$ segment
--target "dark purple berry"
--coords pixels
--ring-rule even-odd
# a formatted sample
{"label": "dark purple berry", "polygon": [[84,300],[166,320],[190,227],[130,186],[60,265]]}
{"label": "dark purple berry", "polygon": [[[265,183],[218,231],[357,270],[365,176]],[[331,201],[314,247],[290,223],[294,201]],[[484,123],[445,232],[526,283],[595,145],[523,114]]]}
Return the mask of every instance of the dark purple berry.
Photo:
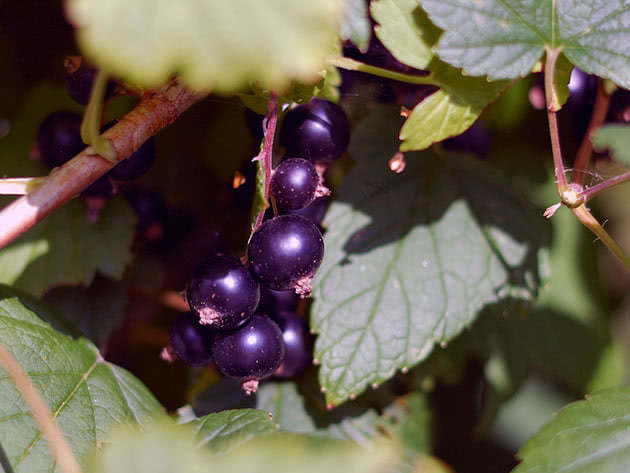
{"label": "dark purple berry", "polygon": [[81,197],[96,198],[108,199],[116,194],[116,188],[110,179],[109,173],[106,173],[81,192]]}
{"label": "dark purple berry", "polygon": [[261,290],[261,297],[258,310],[261,312],[274,314],[283,311],[295,311],[297,308],[299,297],[291,290],[285,290],[281,291],[270,289],[262,285]]}
{"label": "dark purple berry", "polygon": [[310,285],[312,277],[321,263],[324,252],[324,243],[320,232],[312,222],[300,215],[282,215],[263,223],[257,231],[252,235],[248,247],[248,255],[251,271],[256,275],[263,285],[276,290],[283,290],[294,289],[298,294],[305,295],[310,294]]}
{"label": "dark purple berry", "polygon": [[[78,67],[74,61],[76,58],[72,57],[66,59],[66,65],[67,71],[65,77],[65,81],[68,92],[73,99],[80,104],[87,105],[89,101],[93,84],[97,73],[97,69],[91,66],[87,65],[81,61]],[[116,91],[116,83],[110,80],[107,84],[104,100],[107,100],[114,96]]]}
{"label": "dark purple berry", "polygon": [[274,199],[278,209],[281,213],[290,210],[297,210],[306,207],[314,200],[318,186],[321,180],[312,162],[299,158],[291,158],[281,162],[274,171],[271,181],[271,195]]}
{"label": "dark purple berry", "polygon": [[189,365],[196,366],[200,366],[208,364],[212,358],[211,349],[214,333],[210,328],[199,324],[196,317],[191,313],[182,313],[176,319],[169,332],[169,345],[174,351],[180,359]]}
{"label": "dark purple berry", "polygon": [[[144,143],[126,159],[121,161],[109,171],[109,174],[114,180],[127,181],[133,180],[147,173],[151,167],[155,159],[155,146],[153,138],[150,138]],[[118,121],[114,120],[104,125],[101,129],[101,134],[115,125]]]}
{"label": "dark purple berry", "polygon": [[276,314],[274,318],[282,332],[283,339],[286,349],[286,353],[283,361],[274,376],[284,379],[289,379],[294,378],[302,372],[307,366],[311,364],[312,358],[313,341],[306,321],[296,314],[292,312],[283,311]]}
{"label": "dark purple berry", "polygon": [[240,381],[244,390],[249,394],[256,391],[259,380],[272,375],[282,363],[285,355],[285,348],[281,331],[277,324],[265,315],[255,314],[247,324],[237,330],[230,332],[218,333],[212,345],[212,355],[218,369],[225,375]]}
{"label": "dark purple berry", "polygon": [[211,325],[216,330],[229,330],[234,329],[244,323],[252,316],[258,305],[260,297],[260,290],[259,285],[252,277],[249,271],[237,259],[222,255],[216,255],[199,266],[195,271],[187,287],[187,300],[191,309],[199,318],[201,324]]}
{"label": "dark purple berry", "polygon": [[59,111],[48,115],[40,125],[37,136],[37,143],[41,160],[43,164],[52,169],[63,164],[82,151],[86,146],[81,139],[80,130],[82,120],[81,116],[75,113],[66,111]]}
{"label": "dark purple berry", "polygon": [[291,214],[300,215],[310,220],[315,224],[319,226],[322,222],[327,211],[330,200],[328,196],[323,196],[317,198],[310,204],[306,207],[302,209],[291,211],[288,212]]}
{"label": "dark purple berry", "polygon": [[149,240],[156,240],[162,238],[164,234],[167,217],[167,208],[161,193],[150,189],[134,188],[125,192],[125,196],[133,209],[137,217],[137,232]]}
{"label": "dark purple berry", "polygon": [[345,113],[341,107],[331,102],[320,99],[312,99],[309,103],[297,106],[288,112],[283,123],[280,136],[280,144],[287,148],[287,154],[295,156],[301,156],[314,162],[319,161],[329,162],[335,160],[345,152],[349,144],[350,132],[350,125]]}

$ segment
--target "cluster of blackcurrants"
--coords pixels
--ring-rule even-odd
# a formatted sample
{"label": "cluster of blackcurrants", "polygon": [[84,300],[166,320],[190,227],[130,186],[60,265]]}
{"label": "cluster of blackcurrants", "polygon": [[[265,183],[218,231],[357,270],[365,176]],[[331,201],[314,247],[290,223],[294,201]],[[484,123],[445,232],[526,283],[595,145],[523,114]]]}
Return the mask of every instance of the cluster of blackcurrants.
{"label": "cluster of blackcurrants", "polygon": [[[63,165],[84,149],[86,145],[82,140],[80,131],[82,119],[80,114],[69,111],[57,111],[48,115],[40,125],[37,135],[37,148],[40,161],[50,169]],[[104,175],[84,190],[81,195],[88,203],[88,215],[92,217],[97,216],[105,201],[119,192],[127,182],[135,180],[146,173],[151,167],[156,157],[154,140],[151,138],[141,146],[128,158],[120,162]],[[145,236],[149,241],[161,235],[167,210],[163,199],[160,194],[153,190],[127,187],[123,193],[138,215],[138,233]],[[87,105],[96,74],[96,69],[82,62],[80,58],[70,57],[66,59],[66,87],[71,97],[82,105]],[[104,100],[108,100],[116,95],[119,87],[115,81],[108,81]],[[115,125],[117,121],[112,121],[102,126],[101,133]]]}
{"label": "cluster of blackcurrants", "polygon": [[309,103],[295,107],[286,114],[278,142],[286,149],[285,159],[273,170],[270,185],[270,195],[276,216],[265,221],[252,234],[247,249],[247,267],[238,259],[223,255],[217,255],[202,263],[195,271],[186,288],[186,297],[191,313],[180,314],[170,330],[169,347],[162,353],[165,359],[178,358],[191,365],[206,365],[212,361],[224,375],[238,380],[247,394],[255,392],[261,379],[274,375],[283,378],[295,378],[311,361],[311,344],[307,325],[294,311],[294,307],[263,301],[309,296],[311,291],[311,281],[323,258],[324,244],[317,222],[299,214],[323,199],[328,192],[323,183],[323,173],[327,165],[344,153],[348,146],[350,133],[349,121],[341,107],[325,100],[313,99]]}

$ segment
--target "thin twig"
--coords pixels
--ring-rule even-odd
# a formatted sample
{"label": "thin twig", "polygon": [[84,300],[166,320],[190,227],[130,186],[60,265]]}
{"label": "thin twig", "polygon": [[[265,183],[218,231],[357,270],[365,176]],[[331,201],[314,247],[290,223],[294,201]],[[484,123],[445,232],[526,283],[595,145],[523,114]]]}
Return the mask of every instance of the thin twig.
{"label": "thin twig", "polygon": [[548,49],[546,53],[546,60],[544,72],[545,88],[547,108],[547,112],[552,149],[554,166],[558,193],[561,195],[568,189],[560,142],[557,118],[557,113],[553,104],[553,99],[555,87],[555,68],[558,57],[561,51],[557,49]]}
{"label": "thin twig", "polygon": [[605,181],[593,186],[586,189],[579,193],[579,197],[582,198],[585,202],[589,200],[597,194],[614,186],[627,181],[630,181],[630,172],[627,172],[611,178],[610,178]]}
{"label": "thin twig", "polygon": [[[96,155],[88,154],[88,147],[61,167],[52,171],[43,184],[29,194],[18,199],[0,211],[0,248],[5,246],[61,205],[77,195],[116,164]],[[149,138],[174,121],[182,113],[202,97],[173,81],[160,89],[146,92],[137,106],[102,136],[110,140],[116,152],[118,160],[126,159]]]}
{"label": "thin twig", "polygon": [[5,473],[14,473],[12,467],[10,463],[7,455],[2,445],[0,443],[0,465],[3,469]]}
{"label": "thin twig", "polygon": [[594,132],[604,123],[611,101],[611,95],[607,93],[603,80],[599,79],[597,95],[593,110],[586,133],[578,150],[572,174],[572,182],[583,185],[585,173],[584,171],[588,166],[592,155],[593,147],[592,137]]}
{"label": "thin twig", "polygon": [[630,272],[630,259],[623,250],[593,216],[583,203],[578,207],[571,209],[574,214],[586,227],[590,229],[625,267]]}
{"label": "thin twig", "polygon": [[367,73],[379,77],[395,80],[401,82],[414,84],[439,85],[432,76],[431,74],[420,76],[401,73],[363,63],[350,58],[342,57],[333,57],[328,59],[328,63],[336,67],[344,69]]}
{"label": "thin twig", "polygon": [[[265,174],[264,198],[269,202],[270,186],[272,171],[272,154],[276,128],[277,122],[277,94],[272,92],[270,95],[267,114],[265,119],[266,125],[264,142],[262,151],[252,161],[262,160]],[[252,232],[256,230],[262,223],[266,209],[264,209],[257,215],[255,224]]]}
{"label": "thin twig", "polygon": [[59,428],[53,416],[40,393],[34,386],[28,376],[19,363],[0,341],[0,364],[20,392],[32,415],[38,424],[47,441],[49,448],[56,462],[64,473],[81,473],[81,469],[65,437]]}

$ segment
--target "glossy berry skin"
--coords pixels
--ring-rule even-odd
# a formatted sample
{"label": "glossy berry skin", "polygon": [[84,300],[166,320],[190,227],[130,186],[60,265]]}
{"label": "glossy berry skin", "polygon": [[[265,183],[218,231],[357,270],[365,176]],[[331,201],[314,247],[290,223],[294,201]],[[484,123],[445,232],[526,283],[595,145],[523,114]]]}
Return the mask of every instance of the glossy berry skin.
{"label": "glossy berry skin", "polygon": [[289,211],[289,214],[300,215],[310,220],[315,224],[319,226],[322,222],[325,216],[329,204],[330,198],[327,196],[323,196],[315,199],[312,203],[305,207],[299,210]]}
{"label": "glossy berry skin", "polygon": [[[150,138],[126,159],[121,161],[109,171],[109,175],[115,180],[126,181],[134,180],[148,172],[152,165],[155,159],[155,144],[153,138]],[[101,134],[115,125],[118,121],[114,120],[104,125],[101,129]]]}
{"label": "glossy berry skin", "polygon": [[299,300],[299,297],[291,290],[285,290],[281,291],[270,289],[262,285],[261,290],[261,298],[258,310],[262,312],[273,314],[279,313],[281,311],[296,311]]}
{"label": "glossy berry skin", "polygon": [[311,161],[331,162],[339,157],[347,150],[350,136],[350,125],[345,113],[341,107],[331,102],[320,99],[312,99],[309,103],[297,106],[288,112],[283,123],[280,136],[280,144],[287,148],[287,154],[294,156],[300,156]]}
{"label": "glossy berry skin", "polygon": [[310,220],[298,215],[282,215],[263,223],[257,231],[252,235],[248,247],[248,256],[251,270],[263,285],[275,290],[286,290],[296,288],[303,280],[311,278],[321,263],[324,252],[324,244],[320,231]]}
{"label": "glossy berry skin", "polygon": [[209,325],[218,330],[232,330],[244,323],[252,316],[258,305],[260,297],[260,288],[247,269],[237,259],[222,255],[216,255],[202,264],[197,268],[188,284],[186,293],[188,302],[192,312],[198,316],[201,324]]}
{"label": "glossy berry skin", "polygon": [[80,128],[82,120],[81,116],[75,113],[66,111],[59,111],[48,115],[40,125],[37,136],[37,143],[41,160],[43,164],[52,169],[63,164],[80,152],[86,147],[81,138],[80,132]]}
{"label": "glossy berry skin", "polygon": [[299,375],[305,368],[311,364],[312,360],[313,341],[306,321],[293,312],[282,311],[276,314],[274,318],[281,330],[286,350],[284,360],[276,372],[275,376],[282,379],[292,379]]}
{"label": "glossy berry skin", "polygon": [[169,331],[169,345],[174,350],[178,357],[188,365],[197,366],[202,366],[208,364],[212,359],[211,349],[214,333],[209,327],[200,325],[195,316],[191,313],[182,313],[176,319]]}
{"label": "glossy berry skin", "polygon": [[311,203],[314,199],[320,179],[313,163],[304,159],[298,158],[291,158],[281,162],[274,171],[271,181],[271,195],[275,200],[277,207],[280,212],[285,212],[289,210],[297,210],[305,207]]}
{"label": "glossy berry skin", "polygon": [[[96,68],[82,64],[78,69],[71,73],[66,73],[65,78],[66,87],[71,97],[77,102],[82,105],[87,105],[89,101],[93,84],[96,76],[97,70]],[[116,83],[110,80],[107,84],[104,100],[107,100],[114,96],[116,91]]]}
{"label": "glossy berry skin", "polygon": [[257,381],[272,375],[282,363],[285,355],[285,348],[281,331],[277,324],[268,317],[261,314],[255,314],[248,323],[235,331],[219,333],[216,336],[212,345],[212,355],[218,369],[225,375],[243,382],[252,381]]}

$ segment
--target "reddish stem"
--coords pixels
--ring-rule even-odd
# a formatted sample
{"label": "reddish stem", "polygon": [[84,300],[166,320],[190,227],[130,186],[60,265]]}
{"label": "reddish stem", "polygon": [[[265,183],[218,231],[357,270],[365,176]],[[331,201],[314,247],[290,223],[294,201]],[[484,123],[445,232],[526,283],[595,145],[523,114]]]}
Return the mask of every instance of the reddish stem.
{"label": "reddish stem", "polygon": [[[87,149],[83,151],[59,168],[53,170],[43,183],[27,195],[16,200],[0,211],[0,248],[5,246],[45,217],[54,210],[77,195],[116,164],[96,155],[87,154]],[[146,92],[137,106],[104,134],[116,150],[118,161],[127,158],[149,138],[171,123],[202,96],[196,94],[173,81],[159,89]]]}
{"label": "reddish stem", "polygon": [[588,128],[577,153],[572,176],[572,182],[583,185],[585,173],[583,172],[588,166],[592,155],[593,147],[592,136],[594,132],[603,124],[608,111],[611,99],[611,95],[607,93],[603,81],[599,80],[597,95],[592,115],[591,116]]}
{"label": "reddish stem", "polygon": [[558,192],[561,195],[568,188],[565,172],[560,143],[557,116],[555,109],[553,98],[555,89],[555,68],[558,57],[561,51],[557,49],[553,49],[546,52],[546,60],[544,72],[547,111],[555,172]]}
{"label": "reddish stem", "polygon": [[584,202],[589,200],[597,194],[607,189],[616,185],[630,180],[630,172],[627,172],[611,178],[594,186],[590,187],[579,193],[578,197],[584,200]]}
{"label": "reddish stem", "polygon": [[[262,160],[263,162],[265,176],[264,195],[266,201],[269,201],[270,186],[272,171],[272,154],[276,128],[277,124],[277,94],[273,92],[270,95],[267,114],[265,119],[266,125],[264,135],[264,141],[263,148],[259,154],[252,161]],[[262,224],[266,208],[257,215],[255,224],[252,233]]]}

